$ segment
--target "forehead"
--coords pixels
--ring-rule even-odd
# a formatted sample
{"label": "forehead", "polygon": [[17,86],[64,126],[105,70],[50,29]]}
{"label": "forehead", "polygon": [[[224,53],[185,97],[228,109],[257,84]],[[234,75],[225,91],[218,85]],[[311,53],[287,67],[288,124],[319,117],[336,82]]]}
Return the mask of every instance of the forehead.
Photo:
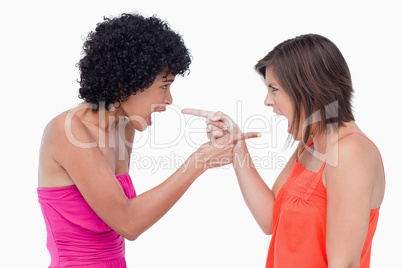
{"label": "forehead", "polygon": [[169,73],[169,74],[163,72],[163,73],[160,74],[156,76],[155,81],[156,82],[173,82],[175,78],[175,76]]}
{"label": "forehead", "polygon": [[267,67],[265,71],[265,81],[267,85],[271,84],[272,85],[279,85],[279,84],[275,78],[275,76],[272,66],[268,67]]}

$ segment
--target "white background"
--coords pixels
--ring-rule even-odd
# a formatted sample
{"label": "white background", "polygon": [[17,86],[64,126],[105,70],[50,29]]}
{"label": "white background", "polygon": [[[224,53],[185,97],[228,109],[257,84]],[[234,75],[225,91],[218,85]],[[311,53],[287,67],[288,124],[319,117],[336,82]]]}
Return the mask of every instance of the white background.
{"label": "white background", "polygon": [[[46,267],[51,263],[46,247],[46,232],[36,194],[38,153],[43,129],[50,119],[78,103],[78,71],[75,65],[79,60],[84,36],[106,15],[137,11],[146,16],[156,15],[168,21],[172,28],[182,35],[193,56],[190,75],[184,78],[178,77],[172,87],[174,106],[164,114],[155,115],[153,126],[135,139],[139,145],[135,152],[144,159],[161,159],[187,157],[195,150],[191,143],[206,142],[205,134],[194,134],[194,128],[203,126],[201,121],[190,123],[190,117],[180,117],[177,112],[180,108],[190,107],[224,111],[236,119],[245,130],[264,127],[263,117],[271,123],[262,131],[263,137],[250,148],[253,156],[262,161],[259,171],[270,187],[281,167],[281,160],[288,158],[293,149],[283,150],[286,137],[286,121],[279,121],[268,108],[263,105],[266,89],[261,79],[253,70],[253,65],[278,43],[301,34],[318,33],[330,38],[342,51],[350,67],[355,90],[354,107],[357,122],[363,130],[380,148],[386,168],[387,188],[372,249],[372,267],[400,267],[401,239],[401,176],[398,170],[400,115],[402,45],[401,38],[401,9],[396,1],[209,1],[97,1],[16,1],[1,5],[1,87],[2,110],[1,149],[1,161],[2,183],[0,188],[1,224],[0,267]],[[270,238],[262,233],[243,202],[233,170],[229,167],[206,171],[167,215],[135,241],[126,243],[127,267],[264,267]],[[163,181],[178,167],[180,160],[155,170],[144,161],[130,170],[137,192],[141,193]],[[192,134],[191,141],[185,138],[181,131]],[[260,118],[250,122],[250,118]]]}

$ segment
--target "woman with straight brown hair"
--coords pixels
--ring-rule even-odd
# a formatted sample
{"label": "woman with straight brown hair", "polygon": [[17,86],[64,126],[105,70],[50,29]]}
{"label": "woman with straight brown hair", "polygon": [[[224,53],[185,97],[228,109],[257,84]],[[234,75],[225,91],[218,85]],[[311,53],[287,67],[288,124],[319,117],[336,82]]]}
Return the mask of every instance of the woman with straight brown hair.
{"label": "woman with straight brown hair", "polygon": [[[350,73],[346,61],[334,43],[322,36],[314,34],[308,34],[284,41],[277,46],[255,65],[256,70],[265,80],[268,90],[264,104],[273,108],[274,113],[287,117],[289,134],[288,145],[292,138],[299,142],[297,148],[280,174],[271,189],[266,185],[253,164],[245,142],[239,142],[234,149],[235,157],[233,164],[244,199],[254,217],[265,234],[272,234],[267,258],[266,267],[290,268],[343,267],[369,267],[372,241],[376,227],[385,189],[385,176],[381,157],[378,149],[356,124],[352,111],[351,100],[353,91]],[[184,113],[207,117],[209,133],[214,137],[241,133],[239,127],[226,114],[190,109],[184,109]]]}

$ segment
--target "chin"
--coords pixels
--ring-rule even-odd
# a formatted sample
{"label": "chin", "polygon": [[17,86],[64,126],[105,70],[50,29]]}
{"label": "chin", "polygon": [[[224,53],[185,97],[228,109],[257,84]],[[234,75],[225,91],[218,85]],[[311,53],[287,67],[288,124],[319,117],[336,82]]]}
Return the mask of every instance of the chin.
{"label": "chin", "polygon": [[296,137],[296,139],[293,135],[294,140],[297,141],[301,141],[303,139],[300,137]]}
{"label": "chin", "polygon": [[143,128],[135,128],[136,130],[140,132],[144,132],[147,128],[147,127]]}
{"label": "chin", "polygon": [[142,132],[146,130],[150,124],[146,123],[146,122],[130,121],[135,130],[136,130],[140,132]]}

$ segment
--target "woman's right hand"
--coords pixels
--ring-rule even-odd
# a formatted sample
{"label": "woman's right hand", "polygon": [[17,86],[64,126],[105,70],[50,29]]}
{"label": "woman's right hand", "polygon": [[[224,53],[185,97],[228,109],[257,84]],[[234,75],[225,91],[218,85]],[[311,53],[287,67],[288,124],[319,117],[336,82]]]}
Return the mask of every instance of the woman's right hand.
{"label": "woman's right hand", "polygon": [[202,145],[196,153],[196,161],[201,162],[205,165],[205,168],[212,168],[222,166],[233,162],[233,149],[238,141],[262,136],[257,132],[242,133],[239,128],[229,116],[220,111],[216,112],[194,109],[183,109],[181,113],[199,116],[206,118],[207,130],[207,135],[210,141]]}
{"label": "woman's right hand", "polygon": [[[205,117],[207,122],[207,133],[211,141],[206,144],[219,143],[225,144],[230,148],[218,150],[208,147],[205,155],[212,153],[217,154],[214,159],[220,159],[222,163],[215,163],[219,161],[212,161],[212,167],[225,164],[232,163],[234,168],[243,197],[252,214],[263,231],[267,234],[271,234],[272,230],[272,225],[273,205],[275,199],[273,193],[261,177],[254,166],[252,159],[249,153],[245,142],[237,142],[243,140],[247,137],[259,137],[258,133],[242,133],[240,129],[230,117],[221,112],[213,112],[194,109],[184,109],[181,113]],[[235,154],[235,159],[232,155]]]}
{"label": "woman's right hand", "polygon": [[215,111],[210,111],[195,109],[187,109],[183,109],[181,113],[203,117],[206,119],[207,129],[207,135],[210,140],[215,140],[213,139],[219,138],[227,134],[232,134],[241,135],[241,130],[233,120],[227,115],[220,111],[214,112]]}
{"label": "woman's right hand", "polygon": [[195,152],[195,156],[196,164],[202,164],[205,169],[213,168],[222,166],[233,163],[233,151],[234,147],[238,141],[243,140],[250,138],[254,138],[262,136],[257,132],[251,132],[245,133],[231,134],[227,133],[220,137],[214,137],[208,142],[204,144]]}

